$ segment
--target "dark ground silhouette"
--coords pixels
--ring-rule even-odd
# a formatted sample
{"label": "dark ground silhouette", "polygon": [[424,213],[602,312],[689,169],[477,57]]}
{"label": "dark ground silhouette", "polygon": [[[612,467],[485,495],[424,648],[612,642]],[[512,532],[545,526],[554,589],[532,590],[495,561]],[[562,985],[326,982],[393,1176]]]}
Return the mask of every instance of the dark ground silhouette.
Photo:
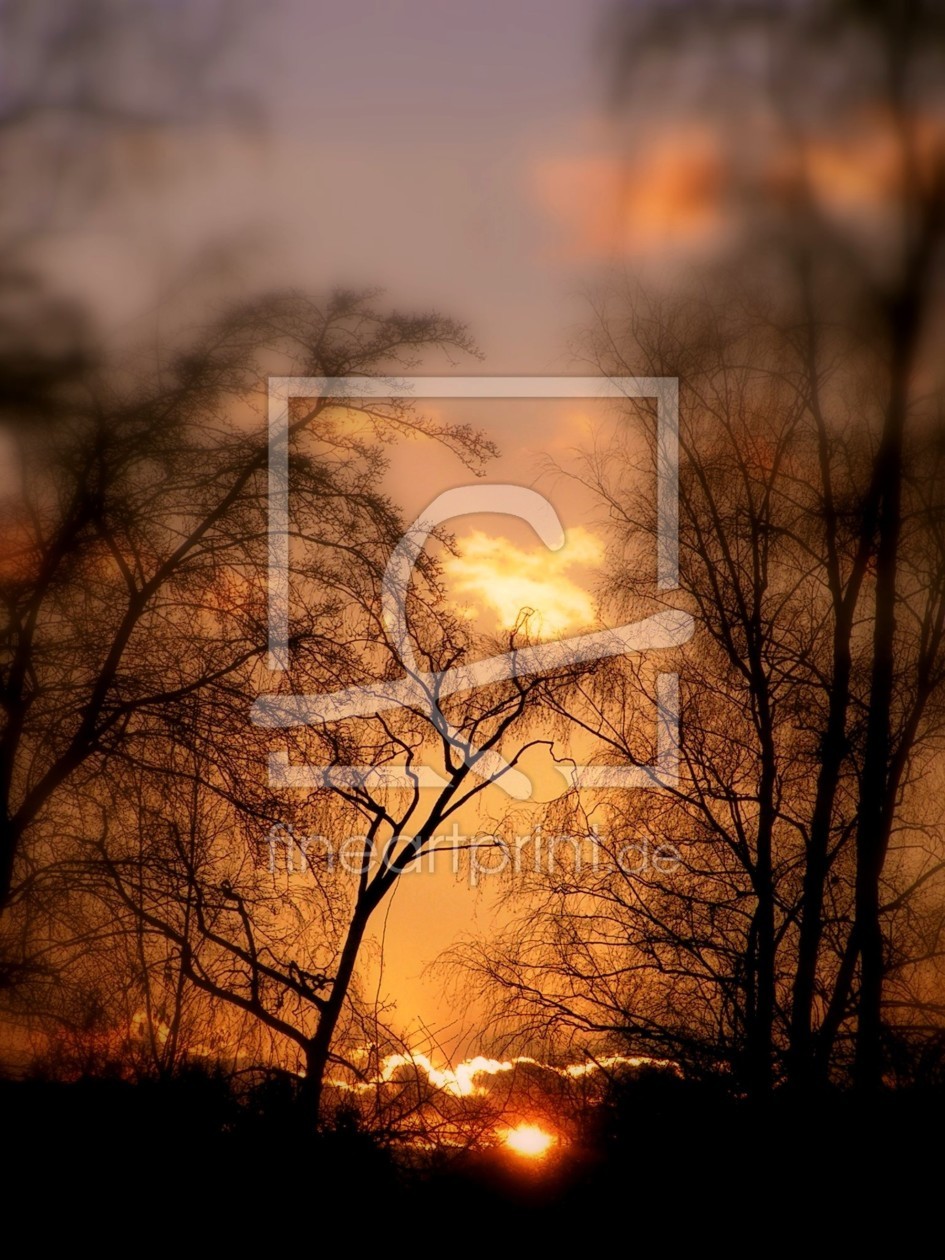
{"label": "dark ground silhouette", "polygon": [[671,1079],[631,1081],[586,1120],[586,1139],[543,1161],[527,1162],[500,1148],[421,1161],[387,1146],[345,1114],[317,1135],[302,1133],[285,1089],[261,1088],[237,1100],[224,1076],[194,1070],[169,1080],[131,1084],[115,1079],[2,1081],[0,1095],[7,1160],[8,1213],[40,1239],[55,1233],[105,1249],[146,1250],[309,1246],[344,1245],[388,1244],[399,1249],[442,1252],[482,1245],[505,1255],[513,1245],[659,1247],[671,1253],[705,1247],[748,1252],[760,1240],[802,1250],[889,1238],[901,1252],[922,1229],[934,1229],[940,1201],[945,1090],[932,1088],[898,1091],[867,1106],[840,1093],[806,1101],[778,1095],[766,1106],[742,1104],[714,1088]]}

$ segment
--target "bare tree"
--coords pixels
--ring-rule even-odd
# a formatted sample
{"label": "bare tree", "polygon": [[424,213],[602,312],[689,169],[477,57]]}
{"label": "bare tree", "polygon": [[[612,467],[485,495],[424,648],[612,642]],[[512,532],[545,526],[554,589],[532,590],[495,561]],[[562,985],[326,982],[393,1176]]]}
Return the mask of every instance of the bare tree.
{"label": "bare tree", "polygon": [[[206,995],[215,1036],[247,1037],[260,1058],[303,1069],[307,1116],[318,1117],[326,1070],[366,1016],[357,999],[356,970],[369,924],[401,875],[433,847],[449,819],[516,766],[540,689],[552,686],[546,672],[440,696],[432,680],[461,672],[478,648],[460,621],[448,615],[433,559],[421,555],[400,606],[419,691],[406,706],[311,728],[303,718],[282,739],[293,758],[327,768],[295,806],[266,774],[273,735],[249,724],[249,699],[266,678],[266,434],[257,387],[263,362],[294,376],[341,377],[395,369],[436,345],[469,349],[463,330],[446,320],[379,315],[369,297],[341,294],[321,307],[297,296],[268,299],[229,316],[149,387],[102,379],[88,402],[35,442],[21,436],[22,488],[8,510],[22,553],[7,583],[8,721],[4,734],[11,939],[46,905],[66,923],[54,939],[65,975],[70,946],[85,947],[96,924],[104,966],[132,972],[157,1060],[180,1055],[183,1009],[194,992]],[[317,396],[296,401],[290,415],[291,471],[292,685],[307,695],[354,687],[395,688],[404,671],[403,646],[383,619],[384,575],[405,526],[380,490],[386,441],[420,435],[446,443],[474,469],[492,449],[474,430],[434,424],[401,400],[352,402]],[[299,858],[309,883],[300,888],[272,866],[272,828],[287,825],[326,838]],[[348,871],[326,865],[348,836]],[[425,761],[432,758],[440,774],[432,791]],[[61,912],[62,888],[73,910]]]}
{"label": "bare tree", "polygon": [[[500,949],[479,950],[476,965],[508,1018],[550,1021],[573,1037],[595,1033],[618,1038],[634,1052],[662,1055],[762,1094],[785,1077],[804,1086],[852,1071],[849,1038],[859,1007],[857,903],[858,851],[872,686],[877,563],[862,518],[870,499],[880,407],[864,385],[864,348],[841,336],[831,337],[831,367],[812,377],[803,322],[789,333],[731,285],[725,309],[706,298],[674,306],[619,287],[599,309],[593,360],[606,372],[680,376],[680,562],[682,595],[696,615],[697,633],[682,662],[682,741],[680,779],[657,792],[598,797],[586,790],[559,806],[548,826],[588,838],[583,859],[565,870],[541,872],[526,884],[528,912]],[[889,864],[882,879],[880,904],[900,1018],[907,1004],[909,960],[929,979],[937,951],[937,928],[917,950],[916,923],[928,921],[943,869],[941,831],[931,821],[925,784],[941,753],[943,580],[941,444],[933,427],[919,426],[902,474],[905,530],[899,544],[894,696],[888,707],[890,730]],[[660,601],[651,569],[658,505],[645,491],[656,453],[617,442],[587,451],[579,474],[601,503],[613,544],[606,596],[617,617]],[[640,714],[656,703],[652,677],[625,663],[609,663],[581,682],[560,712],[596,741],[605,759],[646,765],[651,758]],[[927,1001],[921,1013],[932,1038],[937,1017]],[[680,860],[665,860],[667,841]]]}
{"label": "bare tree", "polygon": [[[114,760],[148,768],[176,729],[180,709],[200,697],[205,721],[219,719],[217,791],[250,806],[240,740],[224,746],[237,704],[247,724],[247,690],[265,653],[266,431],[256,417],[262,358],[307,374],[347,374],[406,361],[437,344],[467,345],[463,331],[447,320],[382,315],[365,296],[340,294],[321,307],[299,297],[271,298],[241,310],[207,331],[204,341],[153,380],[100,376],[53,427],[18,434],[19,484],[4,506],[11,548],[4,577],[4,726],[1,739],[4,898],[22,902],[54,853],[48,838],[69,831],[78,793],[92,793]],[[294,416],[294,520],[309,561],[298,624],[309,657],[325,663],[336,681],[347,678],[339,604],[350,583],[353,554],[377,577],[400,527],[392,507],[377,490],[380,448],[329,411],[331,399],[318,399]],[[399,403],[378,404],[361,418],[375,436],[421,433],[440,438],[475,463],[483,451],[476,436],[429,423]],[[254,803],[265,812],[265,792]]]}
{"label": "bare tree", "polygon": [[[302,726],[291,742],[294,756],[325,767],[317,784],[294,806],[284,799],[263,831],[259,810],[230,811],[228,827],[207,823],[208,798],[222,799],[214,781],[220,731],[206,737],[209,763],[187,772],[202,788],[185,804],[199,813],[196,821],[156,835],[145,857],[109,843],[98,844],[99,870],[108,876],[105,897],[116,895],[122,911],[136,917],[157,940],[172,947],[189,982],[221,1008],[246,1013],[273,1041],[275,1058],[302,1074],[303,1113],[309,1124],[323,1115],[326,1072],[334,1063],[363,1081],[367,1067],[350,1053],[389,1036],[358,985],[358,968],[370,924],[401,878],[444,842],[450,821],[512,770],[534,741],[527,733],[540,697],[555,683],[546,674],[520,679],[434,701],[318,727]],[[337,667],[355,643],[363,656],[363,671],[380,693],[402,667],[399,655],[380,629],[379,589],[368,586],[357,603],[352,582],[344,608],[348,638],[333,649],[337,658],[309,659],[292,676],[311,689],[352,674]],[[412,636],[429,672],[440,676],[476,651],[476,643],[446,613],[436,586],[423,598],[412,595]],[[320,651],[325,651],[326,625],[318,623]],[[167,748],[165,774],[176,756]],[[142,900],[137,887],[142,878],[148,890]],[[501,755],[498,766],[485,759]]]}
{"label": "bare tree", "polygon": [[[940,80],[945,44],[941,16],[934,4],[794,4],[616,5],[618,80],[627,91],[645,90],[656,67],[663,77],[668,113],[684,123],[696,108],[718,142],[718,212],[725,215],[741,259],[754,259],[768,295],[767,318],[793,348],[818,436],[821,495],[830,530],[837,529],[847,487],[833,461],[840,390],[860,406],[873,443],[855,481],[857,546],[846,564],[836,540],[824,539],[834,613],[832,715],[818,778],[818,802],[801,907],[801,962],[794,987],[792,1024],[798,1065],[811,1063],[811,1009],[829,845],[827,834],[854,700],[845,680],[851,668],[851,637],[862,617],[869,618],[872,640],[856,839],[855,927],[843,976],[826,1022],[826,1044],[848,1004],[853,969],[858,969],[857,1079],[868,1090],[881,1082],[882,987],[888,956],[883,934],[883,876],[907,753],[895,713],[909,692],[916,701],[927,669],[915,661],[910,683],[902,676],[902,632],[911,633],[912,560],[904,560],[921,455],[928,452],[928,424],[936,422],[941,381],[928,352],[940,318],[945,186]],[[858,169],[865,180],[857,204],[844,197],[843,170]],[[934,641],[937,627],[933,613],[926,629]],[[914,715],[920,725],[927,695]]]}

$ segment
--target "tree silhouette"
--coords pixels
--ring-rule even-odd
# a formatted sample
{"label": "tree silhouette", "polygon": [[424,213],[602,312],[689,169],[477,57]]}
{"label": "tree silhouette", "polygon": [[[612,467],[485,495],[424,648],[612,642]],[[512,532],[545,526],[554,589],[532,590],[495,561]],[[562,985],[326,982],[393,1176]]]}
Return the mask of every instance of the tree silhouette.
{"label": "tree silhouette", "polygon": [[[823,509],[830,521],[843,507],[844,484],[831,463],[839,406],[831,391],[839,385],[861,406],[872,440],[867,467],[856,481],[858,549],[846,567],[832,542],[827,556],[836,622],[831,718],[818,775],[818,804],[799,916],[801,964],[794,984],[792,1025],[799,1074],[811,1060],[811,1011],[829,847],[827,831],[854,702],[847,688],[851,636],[862,615],[869,618],[872,639],[857,816],[854,926],[840,983],[824,1026],[834,1031],[848,1000],[853,970],[858,970],[856,1074],[859,1086],[872,1091],[882,1082],[882,984],[892,956],[884,936],[883,879],[911,738],[922,721],[935,665],[915,660],[910,677],[902,676],[903,639],[916,630],[928,649],[938,633],[936,620],[910,626],[915,534],[912,512],[930,427],[940,418],[940,378],[929,356],[929,340],[940,316],[943,231],[945,227],[945,151],[938,83],[945,54],[945,27],[936,4],[847,3],[753,5],[736,3],[615,6],[613,43],[619,89],[642,100],[655,72],[662,76],[663,98],[679,122],[697,111],[718,144],[717,210],[725,216],[737,257],[756,260],[769,303],[766,315],[806,367],[806,399],[818,425]],[[862,179],[852,200],[844,184],[845,171]],[[913,723],[896,712],[914,702]]]}
{"label": "tree silhouette", "polygon": [[[644,372],[680,376],[680,584],[698,627],[680,666],[683,716],[680,779],[660,790],[607,797],[584,790],[556,806],[547,826],[587,838],[588,848],[561,868],[532,875],[519,892],[536,899],[503,943],[478,949],[475,965],[506,1019],[538,1031],[544,1020],[570,1035],[616,1036],[633,1053],[668,1058],[761,1095],[786,1078],[801,1087],[847,1077],[853,1068],[849,1046],[862,1000],[862,971],[857,972],[859,851],[872,703],[877,562],[863,513],[870,511],[883,394],[850,396],[875,350],[829,334],[830,368],[811,375],[808,338],[829,336],[800,322],[785,328],[731,283],[724,301],[648,302],[638,288],[617,289],[601,307],[590,351],[606,373]],[[943,452],[933,405],[911,440],[902,472],[903,531],[898,546],[897,633],[891,702],[888,835],[893,856],[880,883],[880,910],[888,943],[887,986],[901,1016],[910,1008],[907,958],[933,963],[938,952],[935,904],[943,868],[940,829],[931,820],[927,781],[941,747],[945,560],[942,532]],[[645,489],[656,452],[617,441],[588,451],[577,473],[605,508],[613,543],[605,593],[618,617],[657,601],[652,570],[658,504]],[[603,760],[647,764],[640,714],[655,703],[651,677],[625,662],[608,663],[580,683],[559,712],[596,740]],[[671,840],[682,862],[640,863],[642,841],[652,853]],[[925,1002],[925,1034],[935,1036],[936,1015]]]}

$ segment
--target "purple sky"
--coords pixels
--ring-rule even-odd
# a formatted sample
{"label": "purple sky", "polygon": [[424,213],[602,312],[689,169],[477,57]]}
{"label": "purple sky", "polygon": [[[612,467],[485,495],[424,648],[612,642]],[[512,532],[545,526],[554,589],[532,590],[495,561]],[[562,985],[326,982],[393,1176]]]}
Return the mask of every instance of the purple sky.
{"label": "purple sky", "polygon": [[143,311],[161,310],[165,329],[175,318],[161,298],[182,287],[192,290],[202,267],[213,270],[225,255],[234,291],[289,283],[317,291],[333,284],[384,286],[399,307],[432,306],[470,323],[486,354],[489,372],[566,371],[569,333],[584,313],[576,294],[580,271],[562,262],[561,228],[541,191],[544,165],[595,151],[601,143],[603,86],[595,46],[602,4],[555,0],[544,4],[490,0],[475,5],[417,0],[383,3],[372,0],[281,0],[264,12],[250,12],[221,68],[261,110],[263,129],[241,132],[214,119],[168,135],[161,146],[122,157],[131,172],[122,195],[112,194],[83,231],[69,234],[54,259],[60,282],[103,300],[110,325],[134,327]]}

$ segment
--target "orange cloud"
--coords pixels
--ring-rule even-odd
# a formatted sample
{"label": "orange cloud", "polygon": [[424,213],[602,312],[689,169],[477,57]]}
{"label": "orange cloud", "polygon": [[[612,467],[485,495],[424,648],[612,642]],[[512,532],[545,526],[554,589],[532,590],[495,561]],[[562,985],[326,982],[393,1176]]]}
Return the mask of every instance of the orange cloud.
{"label": "orange cloud", "polygon": [[540,545],[530,549],[517,547],[507,539],[474,531],[461,540],[459,554],[447,558],[444,567],[455,594],[471,597],[479,609],[487,609],[493,612],[500,628],[510,630],[525,621],[529,633],[536,637],[554,637],[575,628],[592,624],[596,617],[591,594],[568,575],[574,567],[597,567],[603,558],[603,547],[594,535],[579,527],[567,532],[567,541],[560,551],[553,552]]}
{"label": "orange cloud", "polygon": [[[570,259],[627,257],[711,248],[738,224],[742,198],[750,211],[757,198],[787,209],[803,190],[824,212],[871,221],[897,205],[907,176],[902,138],[890,120],[876,111],[860,111],[788,141],[782,133],[762,134],[750,121],[744,134],[689,123],[663,128],[635,151],[564,156],[543,161],[533,172],[538,197],[559,228],[562,253]],[[916,118],[912,131],[913,178],[932,187],[945,163],[945,123],[941,117]],[[754,144],[739,144],[748,137]]]}
{"label": "orange cloud", "polygon": [[565,253],[577,258],[639,253],[654,247],[699,244],[720,228],[725,175],[720,149],[708,132],[688,130],[668,134],[646,146],[632,162],[623,154],[558,158],[542,163],[536,170],[536,185],[539,197],[563,230]]}
{"label": "orange cloud", "polygon": [[792,152],[784,152],[771,160],[766,191],[788,199],[802,186],[826,210],[847,214],[872,215],[898,206],[907,179],[914,177],[920,185],[934,186],[945,163],[945,122],[932,116],[915,119],[910,144],[914,169],[908,173],[902,134],[891,120],[876,112],[865,111],[832,136],[812,137]]}

